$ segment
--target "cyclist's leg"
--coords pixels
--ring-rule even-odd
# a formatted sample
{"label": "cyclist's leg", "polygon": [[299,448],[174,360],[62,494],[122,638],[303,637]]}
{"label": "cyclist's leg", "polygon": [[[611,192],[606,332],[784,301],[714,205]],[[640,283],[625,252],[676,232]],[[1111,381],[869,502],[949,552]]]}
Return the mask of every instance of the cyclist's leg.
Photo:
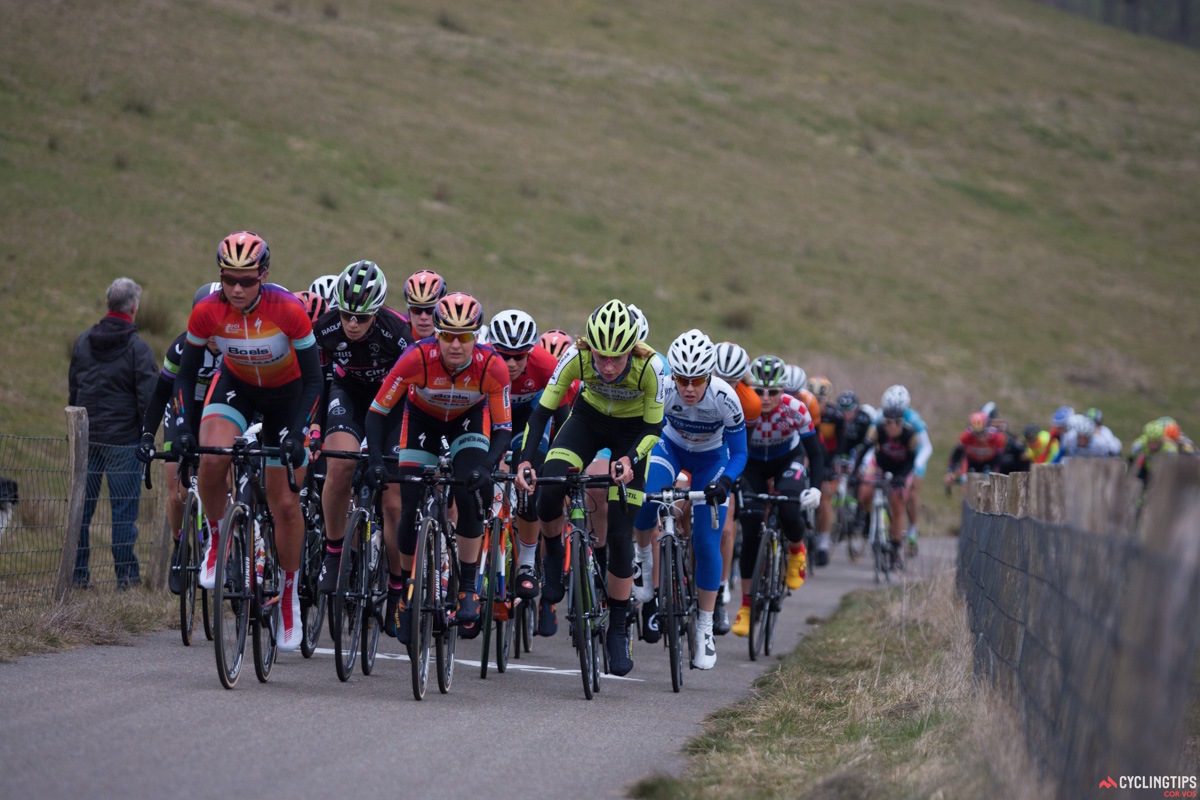
{"label": "cyclist's leg", "polygon": [[[836,488],[836,480],[826,480],[820,486],[822,492],[821,501],[817,515],[817,533],[816,544],[817,552],[816,557],[818,566],[824,566],[828,563],[831,552],[831,532],[834,518],[833,499]],[[831,459],[832,455],[827,454],[826,458]]]}
{"label": "cyclist's leg", "polygon": [[[329,389],[329,403],[323,443],[323,450],[359,452],[365,437],[364,419],[367,406],[359,402],[346,388],[335,382]],[[326,551],[340,553],[351,496],[351,486],[357,462],[339,458],[327,458],[326,479],[322,494],[322,507],[325,519]]]}
{"label": "cyclist's leg", "polygon": [[[692,545],[695,558],[694,578],[697,591],[698,614],[697,619],[697,640],[694,664],[699,669],[710,669],[716,664],[716,652],[714,636],[714,615],[723,572],[721,541],[727,509],[727,502],[717,508],[717,525],[713,524],[712,506],[705,504],[694,505],[691,513]],[[723,451],[712,451],[687,462],[694,486],[707,486],[725,466],[727,460]]]}
{"label": "cyclist's leg", "polygon": [[[646,503],[641,508],[634,521],[634,532],[636,540],[635,563],[640,565],[640,569],[635,568],[634,594],[639,602],[645,603],[653,597],[657,581],[657,573],[653,565],[654,540],[657,527],[659,503]],[[648,494],[658,492],[673,485],[675,477],[679,470],[679,460],[674,448],[663,438],[652,449],[645,490]],[[637,578],[638,572],[641,577],[640,586]]]}
{"label": "cyclist's leg", "polygon": [[[742,593],[741,604],[732,628],[733,633],[744,636],[749,634],[751,591],[754,569],[759,547],[764,519],[765,505],[760,501],[747,498],[744,507],[738,508],[738,514],[741,521],[743,538],[739,565]],[[768,490],[768,471],[770,462],[749,460],[743,472],[742,481],[748,493],[762,493]]]}
{"label": "cyclist's leg", "polygon": [[[798,589],[806,578],[807,560],[808,555],[805,550],[803,539],[807,523],[803,511],[797,503],[782,503],[779,507],[779,520],[781,531],[788,542],[788,557],[787,578],[788,588],[793,590]],[[796,451],[776,463],[775,492],[795,496],[808,487],[808,474]]]}
{"label": "cyclist's leg", "polygon": [[[400,506],[395,529],[391,534],[396,544],[397,559],[389,562],[388,591],[384,631],[405,645],[409,642],[411,630],[411,610],[405,603],[407,584],[411,581],[417,540],[416,519],[422,493],[422,485],[414,483],[402,483],[392,488],[398,491]],[[412,405],[405,405],[397,447],[398,462],[397,475],[403,476],[420,474],[425,466],[435,464],[438,456],[434,443],[441,441],[432,434],[437,422]]]}
{"label": "cyclist's leg", "polygon": [[[589,499],[590,521],[596,538],[595,555],[603,568],[607,565],[607,544],[608,522],[607,488],[590,488],[586,490]],[[611,451],[606,448],[597,453],[584,471],[589,475],[608,475],[611,461]]]}
{"label": "cyclist's leg", "polygon": [[[458,619],[465,622],[474,622],[479,618],[480,608],[476,587],[482,544],[483,520],[479,515],[478,500],[466,486],[454,486],[452,491],[459,514],[456,530],[460,574]],[[447,428],[445,434],[450,442],[454,475],[467,476],[481,464],[487,456],[489,441],[483,430],[485,418],[483,405],[479,405],[452,423],[456,436]],[[478,625],[460,631],[469,639],[478,634]],[[483,499],[490,509],[491,491]]]}
{"label": "cyclist's leg", "polygon": [[[563,542],[565,486],[543,486],[537,502],[537,511],[542,530],[545,552],[543,560],[543,599],[550,603],[560,602],[565,592],[563,581],[563,562],[566,550]],[[599,447],[595,444],[596,432],[586,412],[573,411],[555,436],[554,445],[548,452],[541,474],[546,477],[557,477],[565,475],[569,467],[582,469],[584,464],[590,461]]]}

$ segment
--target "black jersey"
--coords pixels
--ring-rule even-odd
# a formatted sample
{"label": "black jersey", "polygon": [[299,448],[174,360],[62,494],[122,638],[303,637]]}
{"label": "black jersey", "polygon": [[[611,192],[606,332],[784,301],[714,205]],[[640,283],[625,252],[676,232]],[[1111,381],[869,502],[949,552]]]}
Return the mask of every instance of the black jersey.
{"label": "black jersey", "polygon": [[331,310],[317,319],[314,328],[317,344],[333,369],[334,381],[354,391],[370,391],[372,397],[403,351],[416,340],[408,321],[392,309],[384,307],[377,313],[369,331],[361,340],[351,342],[345,335],[339,311]]}

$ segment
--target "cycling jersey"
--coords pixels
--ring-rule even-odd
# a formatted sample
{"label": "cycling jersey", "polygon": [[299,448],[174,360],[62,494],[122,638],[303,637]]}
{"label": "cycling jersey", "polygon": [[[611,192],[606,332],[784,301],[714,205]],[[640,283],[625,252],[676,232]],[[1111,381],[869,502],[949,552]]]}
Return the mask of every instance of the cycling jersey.
{"label": "cycling jersey", "polygon": [[1098,457],[1119,456],[1121,452],[1121,443],[1111,432],[1108,428],[1099,428],[1091,435],[1086,443],[1080,443],[1078,435],[1074,430],[1070,430],[1065,433],[1061,442],[1061,457]]}
{"label": "cycling jersey", "polygon": [[402,354],[416,340],[410,325],[400,314],[385,306],[376,314],[369,330],[361,339],[353,341],[348,338],[342,325],[339,310],[332,310],[319,317],[314,327],[316,340],[332,367],[335,381],[355,390],[368,390],[373,394],[377,391],[383,379]]}
{"label": "cycling jersey", "polygon": [[847,417],[843,414],[843,427],[836,451],[837,455],[850,455],[857,448],[864,443],[868,431],[873,423],[872,416],[860,407],[855,410],[853,414]]}
{"label": "cycling jersey", "polygon": [[407,395],[408,402],[433,418],[447,421],[455,419],[486,400],[493,429],[511,430],[510,385],[507,368],[497,354],[489,347],[476,346],[468,363],[456,371],[449,371],[442,360],[438,343],[434,338],[421,340],[405,352],[387,374],[371,406],[371,411],[386,416]]}
{"label": "cycling jersey", "polygon": [[[744,436],[745,422],[742,410],[735,391],[722,379],[713,375],[704,394],[694,405],[688,406],[683,402],[674,386],[668,389],[664,403],[666,423],[662,435],[680,448],[690,452],[701,452],[715,450],[725,446],[725,435]],[[739,475],[745,460],[736,467]]]}
{"label": "cycling jersey", "polygon": [[969,471],[996,470],[1007,443],[1004,434],[994,429],[988,429],[983,437],[979,437],[972,430],[968,429],[963,431],[951,456],[948,466],[948,471],[956,471],[966,459],[965,468]]}
{"label": "cycling jersey", "polygon": [[1038,464],[1051,463],[1057,460],[1059,453],[1059,440],[1046,430],[1040,430],[1036,437],[1033,444],[1029,446],[1032,463]]}
{"label": "cycling jersey", "polygon": [[761,400],[755,392],[753,388],[744,382],[739,381],[733,386],[736,392],[743,410],[743,414],[747,424],[754,422],[761,416]]}
{"label": "cycling jersey", "polygon": [[[167,350],[154,392],[149,402],[142,424],[143,433],[156,433],[160,422],[166,422],[167,430],[164,436],[164,450],[169,450],[174,431],[174,415],[171,409],[167,407],[187,341],[187,333],[180,334]],[[203,400],[214,377],[220,368],[221,358],[220,354],[213,354],[206,346],[195,384],[194,399],[199,402]]]}
{"label": "cycling jersey", "polygon": [[769,413],[765,413],[754,423],[748,426],[749,459],[764,461],[783,456],[796,448],[802,437],[815,436],[814,424],[805,404],[790,394],[782,394],[776,408]]}
{"label": "cycling jersey", "polygon": [[873,446],[873,457],[875,465],[879,470],[892,473],[896,478],[913,472],[919,444],[919,433],[906,421],[897,434],[890,434],[882,424],[875,426],[868,432],[867,442]]}
{"label": "cycling jersey", "polygon": [[837,452],[845,422],[842,410],[835,405],[830,405],[823,409],[820,419],[816,421],[816,425],[819,437],[827,455],[831,456]]}

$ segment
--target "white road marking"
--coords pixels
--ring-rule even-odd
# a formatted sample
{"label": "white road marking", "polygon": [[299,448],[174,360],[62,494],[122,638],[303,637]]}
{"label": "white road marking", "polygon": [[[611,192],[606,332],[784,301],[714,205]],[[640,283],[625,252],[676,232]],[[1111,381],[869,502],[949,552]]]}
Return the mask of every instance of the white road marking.
{"label": "white road marking", "polygon": [[[506,667],[506,671],[526,671],[552,675],[560,675],[580,678],[580,672],[576,669],[563,669],[509,661]],[[378,652],[376,657],[380,659],[403,661],[409,661],[409,657],[404,654]],[[614,680],[638,682],[644,682],[645,679],[601,673],[601,680]],[[455,666],[464,665],[477,668],[481,667],[481,662],[477,660],[469,660],[455,656]],[[314,649],[314,653],[324,655],[335,655],[335,651],[330,648],[319,647]],[[494,662],[489,662],[491,670],[496,668]]]}

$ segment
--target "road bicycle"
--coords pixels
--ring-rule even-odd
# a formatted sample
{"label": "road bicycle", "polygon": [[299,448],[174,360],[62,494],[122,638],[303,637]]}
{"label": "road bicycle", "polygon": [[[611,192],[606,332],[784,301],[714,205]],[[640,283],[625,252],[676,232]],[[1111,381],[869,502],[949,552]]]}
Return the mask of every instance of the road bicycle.
{"label": "road bicycle", "polygon": [[[182,460],[178,466],[178,481],[188,487],[186,494],[178,547],[174,547],[169,568],[177,576],[180,588],[179,597],[180,631],[183,644],[190,647],[193,637],[198,592],[205,636],[208,641],[214,640],[209,604],[209,592],[198,584],[202,560],[210,538],[207,521],[198,492],[195,470],[196,458]],[[174,460],[178,455],[169,451],[152,456],[158,460]],[[149,463],[145,469],[144,481],[147,490],[152,490]]]}
{"label": "road bicycle", "polygon": [[[601,667],[607,673],[607,654],[605,648],[605,628],[610,614],[604,576],[595,557],[594,536],[589,524],[586,489],[590,487],[609,487],[614,482],[606,475],[589,475],[574,467],[569,467],[566,475],[554,477],[537,477],[538,485],[566,485],[568,509],[567,513],[566,544],[570,552],[567,599],[568,605],[566,616],[571,630],[571,640],[578,654],[585,697],[590,701],[599,692]],[[618,483],[618,494],[622,505],[628,503],[624,484]],[[527,482],[533,476],[526,475]]]}
{"label": "road bicycle", "polygon": [[858,503],[852,485],[853,459],[847,456],[838,456],[835,462],[836,486],[832,501],[834,512],[834,546],[841,541],[846,541],[848,554],[851,561],[856,561],[863,555],[867,544],[865,533],[857,534],[854,525],[858,509]]}
{"label": "road bicycle", "polygon": [[[352,675],[356,658],[360,659],[363,675],[370,675],[375,663],[386,601],[388,573],[387,553],[382,541],[382,492],[367,486],[362,468],[356,469],[352,484],[351,502],[348,511],[336,587],[329,600],[330,632],[334,642],[336,673],[343,683]],[[365,462],[366,456],[358,451],[323,451],[326,457]]]}
{"label": "road bicycle", "polygon": [[[703,491],[690,491],[668,487],[659,492],[645,494],[645,502],[658,502],[658,537],[659,599],[658,618],[661,632],[668,650],[673,692],[680,693],[683,683],[683,646],[687,646],[687,662],[690,669],[696,653],[697,592],[693,577],[693,556],[690,536],[679,536],[676,532],[676,522],[683,512],[679,505],[684,502],[703,503],[707,500]],[[718,510],[712,506],[713,528],[718,528]]]}
{"label": "road bicycle", "polygon": [[503,674],[506,670],[509,656],[512,652],[518,616],[527,618],[526,609],[530,604],[516,596],[515,587],[508,578],[516,573],[517,541],[513,518],[512,485],[515,475],[502,472],[492,475],[499,488],[494,493],[489,516],[485,522],[482,555],[478,580],[478,590],[481,600],[481,621],[482,647],[480,677],[486,680],[494,628],[496,671]]}
{"label": "road bicycle", "polygon": [[325,529],[321,493],[323,480],[310,468],[300,494],[300,502],[305,525],[305,535],[298,589],[300,602],[303,633],[301,644],[301,652],[304,658],[311,658],[319,640],[327,607],[327,596],[319,591],[319,579],[322,565]]}
{"label": "road bicycle", "polygon": [[895,548],[890,539],[889,491],[896,491],[902,488],[894,483],[892,473],[888,472],[879,477],[870,480],[868,484],[874,487],[871,512],[869,518],[867,539],[873,553],[875,582],[891,581],[891,574],[897,562]]}
{"label": "road bicycle", "polygon": [[[778,515],[778,508],[781,503],[788,502],[799,503],[798,496],[773,493],[751,493],[743,491],[739,499],[739,508],[745,508],[745,500],[755,500],[766,503],[763,525],[750,586],[750,627],[748,647],[751,661],[757,660],[759,654],[771,655],[774,634],[783,599],[789,593],[785,583],[786,557]],[[750,510],[747,514],[757,514]]]}

